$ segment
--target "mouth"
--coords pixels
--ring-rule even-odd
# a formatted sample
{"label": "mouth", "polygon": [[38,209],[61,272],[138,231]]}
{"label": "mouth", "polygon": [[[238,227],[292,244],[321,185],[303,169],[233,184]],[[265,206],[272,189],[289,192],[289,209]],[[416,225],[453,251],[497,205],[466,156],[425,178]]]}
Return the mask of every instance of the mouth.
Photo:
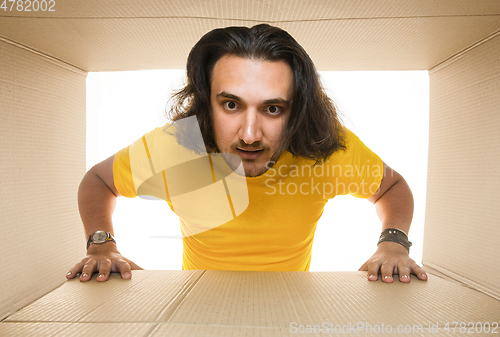
{"label": "mouth", "polygon": [[240,148],[238,148],[236,149],[239,156],[243,159],[247,159],[251,160],[256,159],[263,153],[264,149],[246,148],[247,149]]}

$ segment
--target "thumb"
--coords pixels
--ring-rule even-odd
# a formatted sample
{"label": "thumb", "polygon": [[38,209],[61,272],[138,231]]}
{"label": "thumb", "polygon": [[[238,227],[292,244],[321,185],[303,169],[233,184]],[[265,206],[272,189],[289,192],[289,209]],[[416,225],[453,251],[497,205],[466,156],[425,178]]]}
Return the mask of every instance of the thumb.
{"label": "thumb", "polygon": [[368,269],[368,261],[367,261],[357,270],[360,271],[367,271]]}
{"label": "thumb", "polygon": [[132,270],[145,270],[133,262],[129,260],[127,261],[130,265]]}

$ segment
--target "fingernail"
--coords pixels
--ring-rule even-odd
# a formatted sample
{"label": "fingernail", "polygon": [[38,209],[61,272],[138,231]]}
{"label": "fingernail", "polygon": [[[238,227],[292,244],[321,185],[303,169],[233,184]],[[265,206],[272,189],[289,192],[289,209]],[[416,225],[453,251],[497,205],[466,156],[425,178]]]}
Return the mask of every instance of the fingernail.
{"label": "fingernail", "polygon": [[126,272],[123,274],[123,278],[130,278],[131,276],[132,275],[128,272]]}
{"label": "fingernail", "polygon": [[384,279],[389,279],[393,277],[390,276],[384,276]]}
{"label": "fingernail", "polygon": [[427,279],[427,275],[425,274],[420,275],[423,277],[421,278]]}
{"label": "fingernail", "polygon": [[369,279],[372,280],[376,280],[376,276],[374,275],[369,275]]}
{"label": "fingernail", "polygon": [[99,274],[98,278],[99,276],[99,278],[103,278],[106,276],[103,274]]}
{"label": "fingernail", "polygon": [[66,275],[68,276],[72,274],[71,270],[70,273],[69,271]]}
{"label": "fingernail", "polygon": [[85,278],[89,275],[87,273],[83,273],[81,276],[81,277]]}
{"label": "fingernail", "polygon": [[401,278],[404,279],[408,279],[408,275],[402,275]]}

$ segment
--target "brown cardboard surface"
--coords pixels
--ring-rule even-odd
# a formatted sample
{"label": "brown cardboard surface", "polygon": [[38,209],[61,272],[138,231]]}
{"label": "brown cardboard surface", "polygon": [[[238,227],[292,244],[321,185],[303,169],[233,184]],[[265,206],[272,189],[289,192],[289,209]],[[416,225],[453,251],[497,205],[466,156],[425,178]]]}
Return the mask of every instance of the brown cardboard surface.
{"label": "brown cardboard surface", "polygon": [[172,271],[167,273],[147,272],[134,271],[134,279],[130,282],[123,282],[117,274],[112,274],[113,279],[109,282],[99,283],[93,282],[86,288],[77,279],[69,281],[55,291],[48,294],[8,319],[17,321],[66,322],[154,322],[163,311],[169,312],[171,305],[175,305],[189,287],[191,283],[196,281],[201,275],[203,271]]}
{"label": "brown cardboard surface", "polygon": [[[92,0],[84,1],[56,1],[56,12],[0,12],[0,188],[0,221],[2,233],[0,237],[0,320],[65,282],[64,272],[84,255],[83,233],[76,207],[76,189],[85,169],[85,72],[184,67],[188,51],[201,35],[216,27],[267,22],[287,29],[311,55],[319,70],[410,70],[431,69],[431,105],[428,198],[423,262],[439,272],[496,298],[500,297],[499,245],[499,181],[499,58],[500,0],[486,0],[280,1],[208,0],[170,1]],[[374,323],[420,324],[471,321],[499,321],[500,307],[493,297],[435,277],[426,283],[415,280],[409,285],[368,283],[362,273],[247,273],[201,272],[135,272],[133,281],[120,281],[116,276],[107,284],[68,282],[0,323],[0,336],[108,334],[145,336],[174,335],[252,336],[289,335],[289,319],[304,324],[320,324],[325,320],[337,320],[342,324],[358,319]]]}
{"label": "brown cardboard surface", "polygon": [[54,11],[22,12],[15,11],[3,12],[4,16],[14,17],[83,18],[128,18],[135,17],[150,18],[171,16],[176,17],[186,17],[191,14],[200,18],[220,18],[240,20],[263,21],[277,21],[285,17],[291,21],[307,20],[313,18],[318,19],[336,19],[355,18],[368,19],[382,17],[419,17],[432,15],[437,16],[481,16],[495,14],[500,14],[497,1],[491,0],[460,0],[448,1],[422,0],[418,2],[407,0],[361,0],[354,2],[346,0],[341,0],[334,2],[311,0],[290,0],[278,2],[266,0],[255,3],[246,3],[242,1],[229,2],[224,0],[210,1],[187,0],[183,1],[175,0],[166,1],[158,0],[139,1],[119,0],[109,0],[104,3],[98,0],[87,0],[55,3]]}
{"label": "brown cardboard surface", "polygon": [[[106,330],[118,325],[120,329],[133,325],[137,332],[134,336],[158,336],[169,334],[180,336],[198,335],[229,336],[233,335],[252,336],[294,335],[295,328],[318,325],[323,329],[339,326],[357,326],[358,322],[372,326],[391,325],[395,332],[399,325],[405,326],[422,325],[423,330],[412,334],[419,336],[437,335],[429,333],[429,324],[439,326],[441,335],[447,322],[500,322],[500,301],[464,286],[431,276],[427,282],[415,278],[408,284],[397,282],[390,284],[367,281],[365,272],[247,272],[225,271],[134,271],[132,280],[123,280],[115,273],[107,283],[97,283],[94,276],[92,282],[82,283],[77,279],[68,281],[55,290],[12,315],[0,324],[0,335],[10,333],[14,335],[20,331],[28,335],[50,331],[58,336],[90,330],[104,336]],[[355,333],[351,329],[347,335],[372,335],[361,328]],[[102,324],[105,329],[100,330],[95,324]]]}
{"label": "brown cardboard surface", "polygon": [[500,110],[500,34],[444,64],[430,74],[430,132],[426,218],[423,257],[423,263],[466,284],[500,298],[500,271],[496,266],[500,265],[500,256],[498,248],[500,210],[498,206],[500,195]]}
{"label": "brown cardboard surface", "polygon": [[83,231],[77,209],[76,194],[79,182],[85,171],[85,106],[86,74],[75,69],[71,70],[66,65],[6,42],[0,40],[0,227],[1,231],[0,240],[0,319],[52,290],[65,281],[64,275],[71,263],[75,263],[84,254]]}
{"label": "brown cardboard surface", "polygon": [[79,323],[13,323],[11,324],[0,324],[0,335],[3,337],[26,337],[31,336],[36,337],[63,336],[82,336],[86,335],[91,336],[148,336],[149,332],[155,329],[156,324],[140,323],[95,323],[91,324]]}
{"label": "brown cardboard surface", "polygon": [[212,0],[208,1],[134,1],[116,0],[107,2],[91,1],[57,1],[53,12],[32,12],[0,11],[0,36],[25,45],[53,56],[86,71],[107,71],[149,69],[184,69],[187,55],[194,43],[205,33],[214,28],[233,25],[250,26],[259,23],[269,23],[287,29],[310,54],[319,70],[422,70],[431,68],[443,60],[496,31],[500,29],[500,2],[493,0],[421,0],[417,2],[412,0],[316,1],[285,0],[281,1]]}

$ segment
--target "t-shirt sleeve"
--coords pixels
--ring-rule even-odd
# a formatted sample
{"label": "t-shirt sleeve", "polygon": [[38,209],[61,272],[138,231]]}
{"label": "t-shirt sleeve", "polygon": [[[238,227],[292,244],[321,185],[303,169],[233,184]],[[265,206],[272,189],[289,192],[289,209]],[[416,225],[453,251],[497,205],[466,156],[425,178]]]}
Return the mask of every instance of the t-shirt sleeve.
{"label": "t-shirt sleeve", "polygon": [[141,195],[141,191],[144,192],[144,187],[138,192],[144,182],[153,176],[155,173],[152,166],[155,158],[151,158],[151,152],[155,154],[161,159],[162,153],[165,149],[163,145],[165,138],[174,138],[169,136],[164,132],[165,126],[154,129],[150,132],[145,134],[129,146],[116,153],[113,162],[113,176],[115,187],[120,194],[126,197],[132,198]]}
{"label": "t-shirt sleeve", "polygon": [[379,189],[383,176],[383,162],[379,156],[372,151],[352,132],[346,129],[346,149],[340,152],[338,156],[332,156],[337,160],[333,160],[334,170],[337,181],[337,194],[350,194],[356,197],[363,198],[369,198]]}
{"label": "t-shirt sleeve", "polygon": [[113,162],[113,178],[116,189],[121,195],[131,198],[138,196],[143,196],[147,198],[152,197],[169,201],[168,189],[164,170],[190,159],[191,152],[178,144],[175,136],[171,132],[173,128],[169,131],[166,130],[171,124],[164,125],[166,126],[159,127],[145,134],[129,146],[116,153]]}
{"label": "t-shirt sleeve", "polygon": [[116,153],[114,158],[113,165],[113,176],[115,187],[120,194],[126,197],[131,198],[136,197],[137,195],[132,176],[130,162],[129,151],[130,145]]}

